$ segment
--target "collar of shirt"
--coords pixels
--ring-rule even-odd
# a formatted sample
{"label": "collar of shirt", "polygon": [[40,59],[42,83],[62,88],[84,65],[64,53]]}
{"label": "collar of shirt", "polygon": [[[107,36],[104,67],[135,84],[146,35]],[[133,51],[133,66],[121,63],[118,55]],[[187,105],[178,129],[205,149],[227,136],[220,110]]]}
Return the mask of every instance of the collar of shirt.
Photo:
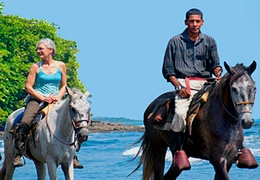
{"label": "collar of shirt", "polygon": [[[192,42],[192,39],[191,41],[188,35],[188,28],[186,28],[181,34],[181,38],[189,42],[193,43],[195,42]],[[204,39],[204,36],[202,32],[201,34],[201,30],[199,36],[198,40],[196,40],[195,44],[199,43],[200,42]]]}

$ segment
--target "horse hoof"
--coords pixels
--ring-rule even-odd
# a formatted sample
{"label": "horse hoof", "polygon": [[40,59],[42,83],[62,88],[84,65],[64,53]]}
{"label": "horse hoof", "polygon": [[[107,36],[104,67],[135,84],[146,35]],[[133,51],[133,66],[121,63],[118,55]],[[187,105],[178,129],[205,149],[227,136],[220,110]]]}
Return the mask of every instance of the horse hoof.
{"label": "horse hoof", "polygon": [[179,150],[181,151],[176,151],[174,157],[174,168],[178,169],[179,171],[186,170],[190,170],[191,168],[188,158],[185,151],[183,150]]}
{"label": "horse hoof", "polygon": [[251,152],[248,148],[245,148],[241,149],[238,153],[238,155],[236,159],[236,164],[238,168],[246,168],[253,169],[258,167],[258,164],[255,159]]}

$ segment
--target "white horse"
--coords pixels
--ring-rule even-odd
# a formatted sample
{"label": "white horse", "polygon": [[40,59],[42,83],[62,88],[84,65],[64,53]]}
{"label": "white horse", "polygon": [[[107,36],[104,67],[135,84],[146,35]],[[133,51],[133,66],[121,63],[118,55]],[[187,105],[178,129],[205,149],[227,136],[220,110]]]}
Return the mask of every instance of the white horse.
{"label": "white horse", "polygon": [[[76,89],[67,88],[68,96],[64,99],[55,104],[42,120],[38,124],[31,138],[28,139],[27,152],[25,156],[33,160],[37,170],[38,180],[46,180],[46,164],[47,164],[49,176],[51,180],[57,180],[57,168],[60,164],[66,180],[73,180],[74,178],[73,158],[75,153],[77,141],[82,142],[87,140],[88,134],[88,128],[90,121],[90,106],[87,100],[89,96],[89,92],[83,93]],[[0,171],[0,180],[11,180],[15,169],[13,165],[13,160],[15,151],[13,135],[9,132],[13,125],[15,119],[20,113],[24,111],[24,107],[12,113],[8,118],[6,122],[4,137],[4,150],[5,158],[2,169]],[[30,157],[28,152],[32,155]]]}

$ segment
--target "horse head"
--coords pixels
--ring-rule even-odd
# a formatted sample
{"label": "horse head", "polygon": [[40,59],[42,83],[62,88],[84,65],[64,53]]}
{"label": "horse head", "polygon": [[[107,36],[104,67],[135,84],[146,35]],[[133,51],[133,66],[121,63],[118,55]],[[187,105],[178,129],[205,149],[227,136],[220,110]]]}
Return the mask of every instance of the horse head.
{"label": "horse head", "polygon": [[231,99],[232,99],[235,110],[238,115],[238,118],[241,126],[245,129],[252,128],[250,127],[254,124],[254,120],[251,116],[252,112],[252,108],[254,103],[256,91],[256,86],[254,81],[251,76],[251,74],[255,71],[256,67],[256,63],[254,60],[251,65],[249,67],[245,67],[241,64],[238,64],[234,67],[230,67],[225,61],[224,64],[225,68],[230,75],[230,89]]}
{"label": "horse head", "polygon": [[81,143],[87,140],[88,138],[89,130],[88,132],[88,127],[91,122],[90,117],[90,105],[87,100],[88,96],[89,97],[90,94],[87,90],[84,95],[80,90],[73,88],[74,89],[70,89],[68,86],[66,89],[69,97],[70,99],[70,109],[72,120],[76,133],[78,140]]}

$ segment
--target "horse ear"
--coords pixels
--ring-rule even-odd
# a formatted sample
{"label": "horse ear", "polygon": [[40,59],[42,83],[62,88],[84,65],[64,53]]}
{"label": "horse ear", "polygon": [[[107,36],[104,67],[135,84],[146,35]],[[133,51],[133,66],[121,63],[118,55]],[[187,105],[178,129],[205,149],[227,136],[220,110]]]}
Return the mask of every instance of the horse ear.
{"label": "horse ear", "polygon": [[247,69],[248,74],[250,75],[255,71],[257,63],[256,65],[256,61],[253,61],[249,67]]}
{"label": "horse ear", "polygon": [[228,73],[232,74],[233,75],[235,73],[233,68],[231,67],[224,61],[224,66]]}
{"label": "horse ear", "polygon": [[87,89],[86,92],[83,94],[87,97],[91,96],[90,95],[90,93]]}
{"label": "horse ear", "polygon": [[73,93],[71,89],[67,86],[66,85],[66,90],[70,98],[71,98]]}

